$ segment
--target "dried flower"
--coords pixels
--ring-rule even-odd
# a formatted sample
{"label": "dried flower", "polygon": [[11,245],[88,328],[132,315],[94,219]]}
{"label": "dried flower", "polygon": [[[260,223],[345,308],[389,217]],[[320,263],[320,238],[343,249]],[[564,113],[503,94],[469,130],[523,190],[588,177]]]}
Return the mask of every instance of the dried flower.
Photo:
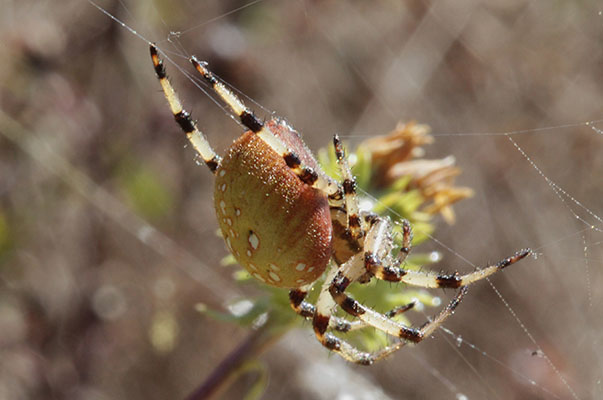
{"label": "dried flower", "polygon": [[433,143],[433,137],[429,135],[430,129],[427,125],[411,123],[398,123],[395,129],[386,135],[374,137],[361,143],[358,147],[370,157],[372,173],[371,185],[376,189],[383,189],[391,186],[397,181],[405,177],[409,178],[406,190],[418,190],[424,201],[419,210],[432,215],[440,213],[449,225],[455,222],[455,216],[451,205],[461,200],[473,196],[473,190],[466,187],[454,187],[455,178],[462,172],[455,164],[454,156],[449,156],[442,159],[423,159],[424,151],[421,146]]}

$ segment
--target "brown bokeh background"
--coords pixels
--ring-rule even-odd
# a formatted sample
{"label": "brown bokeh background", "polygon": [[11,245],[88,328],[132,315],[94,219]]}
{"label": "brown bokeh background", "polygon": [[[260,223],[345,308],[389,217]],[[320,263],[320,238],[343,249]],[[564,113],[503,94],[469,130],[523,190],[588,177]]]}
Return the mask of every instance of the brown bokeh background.
{"label": "brown bokeh background", "polygon": [[[225,15],[246,4],[238,1],[122,1],[99,1],[100,5],[164,49],[186,72],[192,72],[181,49],[211,62],[212,70],[258,103],[284,116],[301,131],[312,150],[326,145],[336,131],[352,143],[391,130],[399,120],[414,120],[431,125],[437,141],[426,149],[430,158],[453,155],[464,171],[459,183],[474,188],[476,196],[455,206],[458,222],[450,227],[439,219],[435,237],[457,254],[430,240],[419,249],[442,251],[441,269],[468,271],[475,265],[498,260],[525,246],[538,253],[491,280],[528,331],[524,330],[487,282],[476,285],[446,327],[489,354],[484,356],[443,333],[370,369],[347,365],[315,343],[310,327],[289,335],[262,357],[271,378],[264,398],[343,398],[453,399],[464,393],[469,399],[569,399],[573,396],[537,350],[540,346],[580,399],[602,398],[602,227],[603,136],[583,123],[602,118],[603,61],[601,4],[595,1],[478,0],[342,2],[265,0]],[[212,176],[202,167],[197,167],[169,113],[150,64],[147,45],[84,0],[8,1],[2,4],[0,86],[0,399],[183,399],[249,332],[196,311],[200,302],[219,309],[229,300],[254,291],[233,283],[230,270],[218,265],[225,253],[212,208]],[[215,147],[222,151],[242,130],[170,63],[166,64],[173,82]],[[505,136],[487,134],[528,130],[513,137],[546,175],[567,193],[558,195]],[[255,379],[253,375],[241,378],[223,397],[241,398]]]}

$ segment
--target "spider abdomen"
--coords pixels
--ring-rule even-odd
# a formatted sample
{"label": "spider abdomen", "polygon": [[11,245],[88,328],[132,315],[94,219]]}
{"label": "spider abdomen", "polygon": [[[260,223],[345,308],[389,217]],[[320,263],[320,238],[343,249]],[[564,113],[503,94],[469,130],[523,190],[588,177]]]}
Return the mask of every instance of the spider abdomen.
{"label": "spider abdomen", "polygon": [[[282,156],[273,151],[264,141],[251,132],[246,132],[231,145],[216,175],[214,202],[220,227],[228,248],[239,262],[253,277],[273,286],[292,288],[307,284],[317,279],[325,269],[331,255],[332,228],[327,197],[324,193],[302,182],[286,164]],[[273,120],[265,123],[307,165],[318,170],[318,165],[297,134],[285,123]]]}

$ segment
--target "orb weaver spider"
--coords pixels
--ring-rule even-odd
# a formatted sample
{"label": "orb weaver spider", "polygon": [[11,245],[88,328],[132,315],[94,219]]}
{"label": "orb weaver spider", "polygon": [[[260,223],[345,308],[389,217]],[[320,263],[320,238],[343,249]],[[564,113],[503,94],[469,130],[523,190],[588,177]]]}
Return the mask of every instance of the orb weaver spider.
{"label": "orb weaver spider", "polygon": [[[485,278],[526,257],[531,250],[525,249],[497,263],[468,274],[437,274],[405,269],[402,266],[411,249],[412,231],[408,221],[402,221],[402,245],[395,257],[391,219],[359,210],[355,179],[348,164],[342,144],[337,136],[333,138],[336,157],[343,180],[340,185],[324,173],[298,133],[278,116],[263,122],[201,62],[194,57],[190,59],[194,67],[248,130],[236,139],[223,158],[217,155],[182,105],[168,78],[156,46],[150,44],[150,51],[155,71],[175,119],[194,148],[215,176],[214,202],[220,228],[228,248],[238,261],[253,277],[266,284],[289,289],[290,305],[302,318],[311,319],[315,335],[322,345],[354,363],[370,365],[409,343],[417,343],[428,337],[452,314],[467,292],[467,285]],[[391,318],[410,309],[414,303],[401,306],[382,314],[359,303],[345,292],[353,282],[366,283],[374,277],[380,280],[403,283],[426,288],[458,288],[458,293],[442,311],[418,328],[405,326]],[[335,331],[343,333],[369,326],[399,339],[392,344],[372,353],[361,351],[330,332]],[[314,282],[324,274],[328,270],[316,304],[309,304],[305,299]],[[332,315],[337,306],[356,319],[351,322]]]}

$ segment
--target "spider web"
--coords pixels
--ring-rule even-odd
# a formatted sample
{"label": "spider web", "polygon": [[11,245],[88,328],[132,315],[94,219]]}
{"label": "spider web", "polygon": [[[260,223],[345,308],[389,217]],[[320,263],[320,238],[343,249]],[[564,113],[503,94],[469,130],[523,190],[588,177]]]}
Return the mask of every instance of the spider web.
{"label": "spider web", "polygon": [[[527,399],[592,399],[602,397],[603,354],[601,345],[603,293],[597,290],[601,285],[603,257],[602,159],[603,130],[600,35],[603,24],[601,13],[592,3],[562,4],[518,0],[506,5],[477,1],[410,2],[404,5],[376,4],[327,5],[306,1],[288,3],[272,0],[246,2],[185,2],[169,7],[159,0],[154,7],[102,2],[94,3],[121,28],[117,34],[121,55],[136,73],[135,101],[155,110],[160,129],[145,121],[132,136],[143,144],[163,133],[174,130],[153,78],[145,42],[155,40],[168,58],[167,70],[179,92],[216,149],[224,149],[239,131],[228,114],[193,74],[186,60],[192,54],[207,58],[233,88],[267,117],[274,110],[301,131],[312,150],[324,146],[336,132],[353,144],[393,128],[398,120],[414,120],[432,125],[435,144],[425,148],[430,158],[453,155],[463,171],[459,181],[475,190],[475,197],[455,205],[457,224],[450,226],[440,222],[432,239],[419,250],[443,253],[442,269],[466,272],[530,246],[534,256],[471,288],[468,298],[441,331],[433,338],[370,369],[355,370],[334,357],[321,364],[324,353],[309,331],[290,335],[266,358],[273,377],[265,397],[359,398],[366,394],[354,378],[380,392],[373,396],[385,398]],[[189,185],[202,180],[203,191],[181,216],[184,225],[191,225],[205,240],[195,252],[207,266],[219,261],[219,239],[213,239],[209,177],[201,171],[185,177]],[[233,342],[210,334],[228,327],[205,319],[200,338],[216,344],[196,360],[173,359],[192,369],[194,360],[201,364],[204,374],[188,373],[182,391],[187,391],[233,347]],[[160,247],[168,258],[181,251],[173,243],[154,239],[155,228],[147,221],[128,221],[130,229],[149,247]],[[233,288],[208,266],[202,273],[185,270],[217,297]],[[165,157],[149,149],[153,144],[132,151],[157,155],[163,163],[191,156],[190,150]],[[89,32],[108,25],[98,12]],[[71,185],[77,182],[64,168],[55,172]],[[241,382],[228,394],[243,393],[250,383]],[[193,240],[184,235],[182,248],[194,249]],[[203,220],[190,210],[202,207]],[[111,199],[96,207],[106,210]],[[148,119],[148,115],[138,110],[137,117]],[[168,170],[164,180],[176,175]],[[180,287],[181,278],[170,277]],[[116,78],[115,70],[104,79]],[[167,261],[162,269],[174,267]]]}

